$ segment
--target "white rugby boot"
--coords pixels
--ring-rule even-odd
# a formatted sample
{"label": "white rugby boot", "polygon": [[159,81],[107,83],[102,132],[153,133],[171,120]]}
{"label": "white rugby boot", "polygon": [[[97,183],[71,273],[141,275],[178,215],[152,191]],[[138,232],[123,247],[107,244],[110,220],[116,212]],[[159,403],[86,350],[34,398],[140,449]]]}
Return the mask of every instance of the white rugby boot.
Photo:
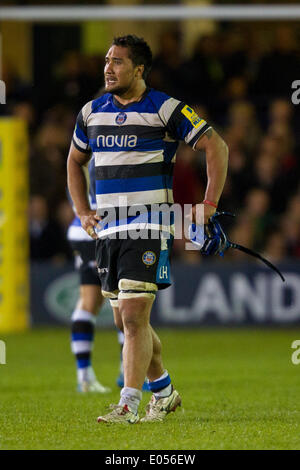
{"label": "white rugby boot", "polygon": [[171,412],[174,412],[178,406],[181,406],[181,398],[178,392],[172,388],[172,393],[168,396],[157,399],[153,393],[149,402],[146,407],[146,413],[145,417],[141,418],[140,422],[154,422],[163,421],[166,416]]}
{"label": "white rugby boot", "polygon": [[89,392],[105,394],[111,392],[111,388],[102,385],[101,383],[96,380],[92,381],[83,381],[79,383],[78,384],[78,392],[83,393],[89,393]]}
{"label": "white rugby boot", "polygon": [[133,424],[139,422],[139,415],[134,413],[133,412],[128,406],[127,404],[123,405],[109,405],[112,410],[111,412],[105,415],[101,416],[100,415],[97,419],[98,423],[104,422],[105,423],[125,423]]}
{"label": "white rugby boot", "polygon": [[87,371],[81,379],[80,381],[78,376],[78,383],[77,390],[82,393],[89,393],[89,392],[105,394],[106,393],[110,393],[111,389],[110,388],[103,385],[98,381],[94,371],[92,367],[90,366]]}

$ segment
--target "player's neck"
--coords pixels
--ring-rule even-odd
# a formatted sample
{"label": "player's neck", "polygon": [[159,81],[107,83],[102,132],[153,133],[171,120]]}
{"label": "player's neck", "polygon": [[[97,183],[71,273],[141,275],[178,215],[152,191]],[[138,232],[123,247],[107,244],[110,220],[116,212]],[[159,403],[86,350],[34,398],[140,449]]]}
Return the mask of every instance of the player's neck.
{"label": "player's neck", "polygon": [[144,81],[140,81],[142,82],[137,83],[136,87],[133,89],[128,90],[128,91],[120,96],[121,95],[115,95],[116,99],[123,105],[127,105],[132,102],[137,102],[141,100],[144,94],[146,89],[146,85]]}

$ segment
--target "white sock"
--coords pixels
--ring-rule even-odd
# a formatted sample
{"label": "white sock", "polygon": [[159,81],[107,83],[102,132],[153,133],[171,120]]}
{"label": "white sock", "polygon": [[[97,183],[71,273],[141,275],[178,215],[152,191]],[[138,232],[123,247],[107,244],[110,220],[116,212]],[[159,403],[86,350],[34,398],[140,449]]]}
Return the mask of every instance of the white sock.
{"label": "white sock", "polygon": [[126,403],[134,413],[137,414],[138,409],[142,396],[142,392],[139,390],[134,388],[128,387],[123,387],[120,394],[121,396],[119,403],[119,405],[124,406]]}
{"label": "white sock", "polygon": [[96,378],[95,372],[91,366],[89,366],[85,368],[81,368],[77,369],[77,379],[78,383],[80,383],[84,381],[92,382],[97,379]]}
{"label": "white sock", "polygon": [[157,399],[164,398],[168,396],[172,393],[172,384],[169,384],[168,386],[158,392],[154,393],[155,398]]}
{"label": "white sock", "polygon": [[124,333],[121,331],[119,329],[117,333],[118,337],[118,341],[121,347],[124,343]]}
{"label": "white sock", "polygon": [[89,321],[93,323],[94,325],[96,322],[96,316],[92,314],[92,313],[82,309],[75,309],[72,314],[71,318],[72,322],[79,321]]}

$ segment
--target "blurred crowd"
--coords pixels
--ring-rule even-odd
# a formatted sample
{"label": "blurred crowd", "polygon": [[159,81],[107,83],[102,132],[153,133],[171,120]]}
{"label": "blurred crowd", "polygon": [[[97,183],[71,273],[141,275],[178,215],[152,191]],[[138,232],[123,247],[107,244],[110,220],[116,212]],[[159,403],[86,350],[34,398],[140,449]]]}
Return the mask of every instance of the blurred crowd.
{"label": "blurred crowd", "polygon": [[[155,58],[148,84],[188,103],[219,132],[229,146],[229,173],[219,208],[236,214],[236,219],[226,221],[226,226],[232,240],[259,251],[274,262],[290,259],[300,258],[300,136],[299,109],[291,100],[293,80],[299,79],[299,40],[296,29],[283,25],[277,27],[270,36],[267,49],[253,30],[239,31],[233,28],[198,38],[189,59],[182,52],[182,37],[178,31],[166,31],[160,38],[160,52]],[[30,204],[29,213],[31,256],[32,260],[49,260],[63,262],[73,257],[65,237],[67,228],[74,215],[66,194],[66,160],[77,113],[86,102],[95,97],[103,85],[103,57],[88,57],[72,50],[54,67],[51,90],[43,88],[43,84],[23,83],[9,64],[4,64],[3,76],[7,89],[7,106],[0,111],[24,118],[28,124],[30,136]],[[182,143],[178,150],[174,181],[174,199],[180,204],[200,202],[203,198],[206,183],[205,157]],[[174,257],[190,263],[204,262],[198,254],[184,249],[184,240],[175,240]],[[226,258],[242,260],[245,254],[232,251]]]}

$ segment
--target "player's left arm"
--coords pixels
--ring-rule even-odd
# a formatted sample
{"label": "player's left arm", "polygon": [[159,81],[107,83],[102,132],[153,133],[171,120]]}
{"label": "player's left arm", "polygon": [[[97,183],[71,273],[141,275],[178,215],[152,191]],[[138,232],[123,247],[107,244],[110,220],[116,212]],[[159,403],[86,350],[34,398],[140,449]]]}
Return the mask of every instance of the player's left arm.
{"label": "player's left arm", "polygon": [[[184,141],[195,150],[204,150],[206,154],[207,180],[207,185],[205,195],[205,199],[217,206],[225,183],[227,173],[228,161],[228,148],[226,144],[216,131],[189,106],[184,103],[170,97],[164,101],[159,110],[159,115],[167,130],[168,136],[178,141]],[[207,223],[209,218],[215,213],[216,208],[208,204],[203,204],[200,208],[200,218],[204,214],[204,223]],[[193,219],[195,222],[196,207],[195,205],[192,210]],[[196,223],[203,223],[203,220],[197,220]]]}
{"label": "player's left arm", "polygon": [[[228,146],[218,133],[214,129],[210,127],[197,141],[194,147],[195,150],[204,150],[206,154],[207,183],[204,200],[208,200],[217,206],[223,190],[226,179],[228,166]],[[204,204],[204,223],[207,223],[209,218],[215,213],[216,209],[212,205]],[[196,207],[193,207],[193,215],[195,215]]]}

